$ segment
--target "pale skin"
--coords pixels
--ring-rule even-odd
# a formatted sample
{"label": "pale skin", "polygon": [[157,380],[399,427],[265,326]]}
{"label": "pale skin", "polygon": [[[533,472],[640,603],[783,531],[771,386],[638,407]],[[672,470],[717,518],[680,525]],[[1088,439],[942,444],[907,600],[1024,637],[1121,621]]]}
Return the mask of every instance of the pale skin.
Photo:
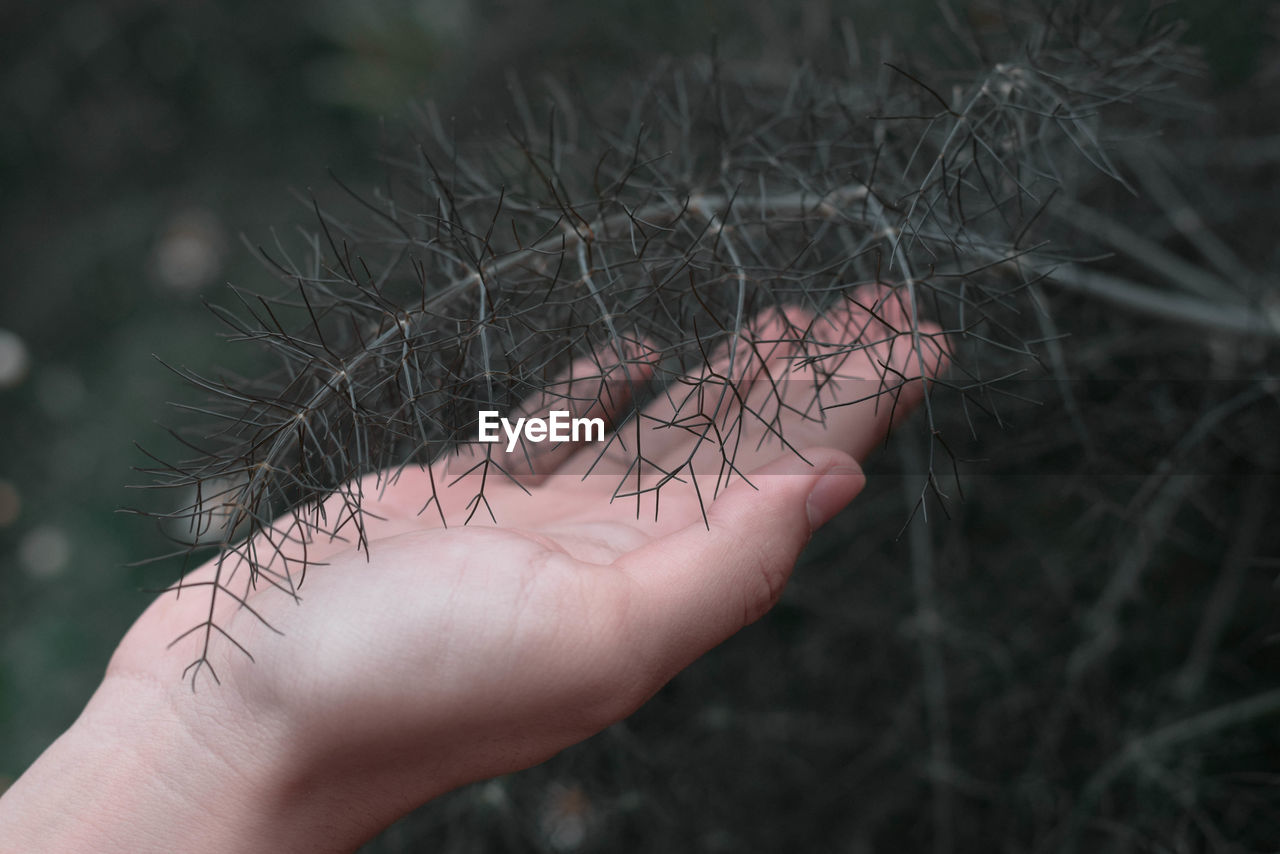
{"label": "pale skin", "polygon": [[[556,450],[519,486],[497,479],[486,488],[498,524],[481,512],[470,525],[442,526],[434,507],[422,513],[432,473],[410,469],[379,494],[371,475],[365,506],[368,554],[343,537],[312,542],[301,604],[263,584],[248,599],[280,635],[225,596],[219,604],[218,623],[255,655],[252,662],[228,642],[213,644],[210,661],[221,680],[182,678],[183,668],[200,654],[201,633],[168,644],[208,615],[209,599],[195,588],[159,596],[122,639],[96,692],[75,724],[0,798],[0,849],[28,852],[341,852],[354,850],[405,813],[455,787],[535,765],[629,715],[692,661],[765,613],[775,603],[810,535],[852,500],[865,483],[859,463],[921,398],[946,361],[937,328],[921,322],[913,337],[909,309],[883,289],[861,288],[847,307],[818,321],[798,310],[756,318],[756,348],[713,360],[736,380],[789,375],[784,399],[801,409],[812,395],[812,368],[796,365],[789,347],[767,343],[778,324],[808,325],[822,341],[862,340],[873,346],[843,359],[841,400],[872,394],[889,364],[888,384],[900,385],[895,406],[886,397],[828,411],[823,424],[783,411],[784,434],[803,457],[760,439],[767,431],[747,418],[735,463],[742,473],[712,499],[720,451],[686,431],[661,431],[645,454],[668,469],[694,452],[707,516],[692,489],[665,489],[656,522],[650,504],[637,516],[636,500],[608,500],[618,478],[547,475],[581,471],[590,448]],[[477,473],[445,487],[452,460],[435,470],[447,519],[464,518]],[[212,578],[211,563],[191,573],[188,583]],[[638,358],[626,373],[642,376],[650,367]]]}

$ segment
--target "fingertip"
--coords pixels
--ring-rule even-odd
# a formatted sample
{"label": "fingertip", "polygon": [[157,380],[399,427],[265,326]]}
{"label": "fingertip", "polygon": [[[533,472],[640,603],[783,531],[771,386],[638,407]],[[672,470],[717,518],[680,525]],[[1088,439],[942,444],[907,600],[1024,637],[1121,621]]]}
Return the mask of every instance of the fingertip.
{"label": "fingertip", "polygon": [[758,482],[767,477],[782,475],[792,475],[809,478],[808,490],[805,499],[805,508],[810,534],[826,523],[852,501],[865,487],[866,480],[864,471],[854,457],[843,451],[831,448],[821,447],[806,449],[801,456],[787,454],[751,473],[747,478]]}
{"label": "fingertip", "polygon": [[806,500],[806,512],[811,533],[823,526],[848,505],[865,487],[866,479],[861,467],[850,457],[840,454],[845,460],[835,460],[815,481]]}
{"label": "fingertip", "polygon": [[746,512],[753,512],[771,503],[780,502],[780,508],[802,499],[808,528],[805,539],[839,512],[864,488],[866,480],[864,472],[855,458],[844,451],[826,447],[808,448],[799,454],[788,453],[749,473],[746,482],[739,484],[712,504],[712,513],[719,522]]}

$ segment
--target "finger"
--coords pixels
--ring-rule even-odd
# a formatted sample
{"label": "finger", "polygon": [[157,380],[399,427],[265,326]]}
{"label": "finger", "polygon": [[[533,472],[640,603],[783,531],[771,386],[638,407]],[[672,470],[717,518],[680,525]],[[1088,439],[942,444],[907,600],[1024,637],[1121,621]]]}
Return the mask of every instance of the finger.
{"label": "finger", "polygon": [[837,450],[807,449],[811,467],[795,456],[785,456],[750,475],[750,483],[738,482],[709,505],[705,526],[701,519],[624,556],[616,564],[631,580],[629,640],[646,656],[650,668],[662,682],[718,643],[764,614],[776,601],[812,531],[830,519],[862,489],[865,480],[855,460]]}
{"label": "finger", "polygon": [[[335,528],[336,537],[319,538],[311,553],[326,556],[361,542],[423,528],[467,523],[486,524],[509,521],[511,506],[527,505],[527,491],[551,473],[571,455],[577,443],[563,443],[517,441],[509,452],[506,448],[509,437],[499,430],[498,442],[491,444],[467,444],[430,466],[412,465],[370,474],[346,484],[326,501],[324,517],[345,523]],[[575,361],[554,382],[505,417],[513,425],[519,418],[547,417],[553,409],[569,412],[568,418],[601,418],[607,428],[626,410],[633,395],[651,378],[657,357],[652,347],[629,341],[621,347],[621,355],[590,356]]]}
{"label": "finger", "polygon": [[570,474],[582,475],[587,467],[565,466],[577,451],[594,448],[595,456],[614,441],[613,432],[630,410],[630,405],[653,376],[658,357],[657,351],[647,342],[624,342],[617,351],[602,357],[597,354],[577,360],[553,382],[508,416],[509,421],[535,417],[548,418],[553,411],[566,412],[569,419],[600,419],[603,428],[598,439],[584,431],[578,434],[579,440],[566,442],[532,441],[522,437],[513,450],[496,455],[497,461],[520,483],[527,487],[542,483],[548,475],[566,468]]}
{"label": "finger", "polygon": [[640,417],[640,453],[648,466],[649,482],[680,471],[726,475],[734,471],[738,452],[757,443],[760,437],[774,428],[770,422],[777,416],[763,405],[770,396],[778,396],[778,383],[787,384],[790,365],[814,315],[795,306],[768,310],[755,316],[740,330],[731,345],[726,345],[689,379],[671,384],[663,397],[647,407]]}
{"label": "finger", "polygon": [[[911,301],[907,289],[875,286],[855,290],[843,311],[830,314],[826,321],[833,333],[833,344],[822,348],[828,363],[814,362],[819,374],[827,378],[820,400],[826,422],[825,435],[841,440],[836,445],[862,461],[884,439],[892,427],[906,418],[925,398],[928,380],[940,376],[947,368],[950,353],[946,338],[938,325],[922,320]],[[817,441],[815,436],[800,436],[802,441]],[[842,339],[854,345],[835,343]]]}
{"label": "finger", "polygon": [[[784,453],[793,455],[806,446],[830,446],[864,460],[883,440],[891,428],[917,407],[925,392],[924,378],[935,376],[945,369],[947,349],[940,327],[919,320],[904,290],[871,284],[854,290],[843,304],[816,318],[795,308],[787,312],[792,326],[774,337],[774,349],[753,376],[736,387],[737,420],[717,424],[718,432],[709,432],[695,452],[687,446],[672,448],[662,460],[666,471],[677,471],[686,461],[693,464],[681,472],[682,482],[695,474],[714,479],[726,473],[726,459],[736,471],[749,471]],[[644,485],[654,487],[652,476]]]}
{"label": "finger", "polygon": [[805,359],[808,383],[796,382],[789,385],[786,409],[795,414],[784,435],[791,446],[822,445],[838,448],[863,461],[883,440],[891,429],[917,407],[926,393],[926,381],[946,371],[949,349],[939,326],[919,319],[904,290],[874,285],[861,287],[849,295],[845,305],[822,316],[812,325],[813,340]]}

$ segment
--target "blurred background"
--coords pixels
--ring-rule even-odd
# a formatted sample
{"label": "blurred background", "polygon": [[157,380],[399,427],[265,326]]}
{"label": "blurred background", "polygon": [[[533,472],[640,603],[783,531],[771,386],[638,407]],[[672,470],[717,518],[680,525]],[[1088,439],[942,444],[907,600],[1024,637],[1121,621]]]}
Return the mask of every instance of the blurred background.
{"label": "blurred background", "polygon": [[[1070,356],[1173,381],[1168,400],[1083,399],[1084,419],[1128,440],[1135,471],[1155,472],[1173,446],[1199,428],[1216,454],[1183,486],[1144,491],[1145,476],[1086,483],[1012,476],[982,480],[954,515],[898,537],[911,507],[893,477],[874,484],[855,510],[815,542],[793,589],[775,613],[683,676],[632,720],[526,774],[477,786],[429,806],[369,845],[369,851],[454,850],[987,850],[1057,844],[1075,805],[1090,803],[1087,824],[1117,850],[1256,850],[1280,837],[1280,703],[1265,692],[1278,687],[1275,511],[1276,426],[1273,341],[1233,342],[1144,318],[1100,320],[1095,304],[1077,297],[1058,306]],[[616,80],[646,74],[658,56],[717,48],[742,61],[776,62],[825,49],[842,19],[870,43],[889,39],[908,52],[939,19],[935,2],[799,3],[442,0],[150,2],[7,4],[0,12],[0,272],[0,788],[13,779],[73,720],[98,681],[115,642],[147,603],[156,572],[127,565],[167,549],[151,523],[116,511],[140,500],[125,487],[142,479],[131,470],[183,417],[165,404],[193,396],[165,366],[255,371],[252,353],[225,347],[205,300],[228,303],[227,282],[251,288],[269,279],[250,248],[313,222],[310,197],[332,191],[329,171],[356,187],[379,180],[378,150],[426,97],[468,127],[500,129],[508,114],[507,80],[552,76],[604,91]],[[1277,17],[1267,2],[1174,3],[1209,70],[1187,84],[1194,105],[1182,151],[1204,171],[1177,179],[1233,261],[1260,281],[1274,282],[1278,263],[1274,195],[1280,158]],[[1105,628],[1108,646],[1062,707],[1055,692],[1063,669]],[[986,440],[987,455],[1015,454],[1044,437],[1034,420]],[[1087,626],[1120,566],[1140,565],[1101,628]],[[1197,259],[1204,249],[1174,227],[1148,236],[1175,256]],[[954,14],[994,14],[953,1]],[[1120,756],[1116,779],[1095,776]]]}

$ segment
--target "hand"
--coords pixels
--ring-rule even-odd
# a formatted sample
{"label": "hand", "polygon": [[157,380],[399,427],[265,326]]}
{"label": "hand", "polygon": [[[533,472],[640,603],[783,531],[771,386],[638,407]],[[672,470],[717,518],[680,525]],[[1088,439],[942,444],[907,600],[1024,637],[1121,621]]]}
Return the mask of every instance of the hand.
{"label": "hand", "polygon": [[[924,394],[922,378],[940,372],[945,359],[937,328],[923,324],[913,340],[905,307],[885,289],[862,288],[848,308],[817,321],[799,310],[759,317],[752,325],[755,344],[718,357],[713,369],[731,376],[744,398],[717,412],[716,421],[744,413],[730,483],[710,500],[723,467],[719,441],[700,444],[695,430],[653,430],[639,486],[652,486],[686,460],[693,463],[662,491],[661,512],[653,517],[650,491],[635,499],[610,500],[618,475],[556,476],[556,472],[582,472],[600,451],[592,446],[541,458],[523,484],[489,481],[485,491],[499,526],[479,512],[470,524],[442,527],[435,511],[421,512],[434,478],[446,518],[461,520],[476,490],[477,471],[450,484],[443,471],[474,463],[454,458],[432,472],[408,470],[383,490],[374,476],[365,481],[367,555],[344,538],[313,542],[300,605],[266,584],[245,597],[250,609],[223,595],[213,615],[196,585],[213,578],[213,563],[192,572],[181,596],[165,593],[138,619],[117,650],[86,720],[131,719],[134,724],[107,730],[147,732],[144,713],[165,721],[190,778],[181,785],[200,803],[202,779],[217,793],[232,788],[230,813],[242,819],[262,850],[349,851],[404,813],[453,787],[534,765],[628,715],[690,662],[766,612],[776,600],[810,534],[852,499],[864,483],[858,463]],[[827,412],[825,424],[812,419],[815,368],[795,365],[790,346],[778,343],[782,324],[811,325],[814,336],[829,335],[843,399],[873,398]],[[219,628],[208,661],[221,683],[203,679],[194,694],[178,674],[201,653],[201,632],[167,644],[211,615]],[[782,449],[756,414],[773,393],[779,394],[782,434],[805,458]],[[671,422],[679,404],[661,399],[645,411],[650,423]],[[859,338],[875,345],[851,354],[838,343]],[[873,397],[883,384],[899,385],[897,399]],[[616,402],[626,395],[620,383],[603,396]],[[496,455],[511,470],[524,458]],[[633,371],[652,369],[640,358]]]}

